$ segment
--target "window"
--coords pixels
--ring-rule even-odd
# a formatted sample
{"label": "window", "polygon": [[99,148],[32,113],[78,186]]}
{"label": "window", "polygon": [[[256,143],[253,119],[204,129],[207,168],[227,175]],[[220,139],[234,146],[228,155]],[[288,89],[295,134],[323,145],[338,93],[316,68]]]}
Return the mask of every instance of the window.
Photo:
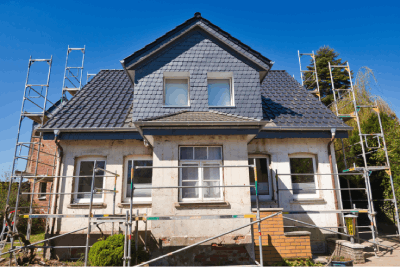
{"label": "window", "polygon": [[[105,160],[99,159],[86,159],[86,158],[78,161],[77,167],[78,165],[77,174],[81,177],[77,177],[75,181],[75,192],[82,192],[82,194],[75,195],[75,200],[79,203],[86,203],[90,202],[90,198],[91,186],[93,171],[94,163],[96,160],[96,167],[98,168],[105,169],[105,164],[106,164]],[[100,170],[95,172],[94,189],[98,188],[102,189],[104,186],[104,172]],[[93,196],[93,202],[101,202],[103,197],[103,193],[95,193]]]}
{"label": "window", "polygon": [[209,106],[214,107],[219,107],[234,106],[233,87],[233,72],[207,72],[208,86],[208,102]]}
{"label": "window", "polygon": [[[133,201],[151,201],[151,189],[139,189],[142,187],[148,187],[152,186],[152,169],[134,169],[133,184],[135,188],[133,196]],[[152,166],[153,164],[151,157],[141,157],[139,158],[128,158],[126,163],[126,176],[125,174],[126,180],[126,185],[124,189],[125,199],[128,200],[131,196],[131,180],[132,168],[139,166]]]}
{"label": "window", "polygon": [[[222,147],[216,147],[197,146],[195,147],[180,147],[180,166],[186,167],[188,168],[180,168],[180,186],[217,186],[222,185],[222,167],[218,167],[222,165]],[[220,187],[214,187],[212,188],[181,188],[179,200],[182,201],[203,201],[222,200],[222,191]]]}
{"label": "window", "polygon": [[[316,191],[315,175],[292,175],[291,178],[292,182],[293,194],[297,197],[315,197]],[[315,164],[315,160],[314,156],[298,155],[300,156],[290,156],[290,167],[291,173],[302,174],[315,174],[316,172]]]}
{"label": "window", "polygon": [[[272,181],[270,178],[269,159],[265,157],[257,157],[253,156],[248,158],[248,165],[256,165],[257,173],[258,187],[259,201],[272,200]],[[249,170],[250,184],[255,185],[255,169],[250,167]],[[256,196],[255,187],[250,187],[251,194],[251,198],[252,202],[256,202]]]}
{"label": "window", "polygon": [[189,106],[189,79],[187,78],[174,79],[170,78],[165,78],[164,81],[164,104],[167,106]]}
{"label": "window", "polygon": [[39,192],[43,194],[39,194],[38,199],[43,200],[47,199],[46,198],[47,188],[47,183],[45,182],[41,182],[39,186]]}

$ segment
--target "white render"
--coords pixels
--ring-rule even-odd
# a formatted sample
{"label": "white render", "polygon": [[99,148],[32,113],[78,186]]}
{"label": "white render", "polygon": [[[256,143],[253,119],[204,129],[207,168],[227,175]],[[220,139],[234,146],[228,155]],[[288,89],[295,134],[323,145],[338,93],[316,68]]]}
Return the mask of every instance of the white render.
{"label": "white render", "polygon": [[[123,200],[123,180],[125,176],[123,163],[128,156],[153,156],[153,166],[179,166],[178,153],[180,145],[221,145],[223,149],[223,165],[248,165],[248,155],[264,155],[270,159],[271,178],[273,178],[274,200],[262,203],[260,207],[278,207],[276,203],[276,187],[275,172],[286,174],[290,173],[289,156],[296,154],[314,155],[317,163],[317,173],[324,174],[331,173],[327,147],[329,139],[308,139],[304,138],[292,139],[254,139],[248,144],[248,135],[202,135],[200,136],[154,136],[153,149],[149,146],[145,147],[143,141],[134,140],[98,141],[61,141],[64,153],[62,164],[62,175],[77,175],[76,170],[78,160],[83,157],[103,157],[106,161],[106,170],[122,175],[117,179],[117,191],[115,208],[116,214],[125,214],[130,205],[120,205]],[[228,204],[230,208],[195,206],[180,206],[178,202],[178,189],[158,189],[152,191],[152,203],[143,203],[139,205],[134,204],[134,213],[138,208],[140,214],[145,213],[147,207],[150,215],[158,216],[167,215],[211,215],[234,214],[251,214],[250,188],[246,187],[223,189],[224,202]],[[251,219],[229,219],[227,220],[153,221],[148,223],[148,228],[156,238],[201,238],[213,236],[249,223]],[[279,191],[279,207],[292,211],[313,210],[317,211],[328,210],[335,210],[334,191],[319,191],[314,199],[305,199],[296,202],[291,191]],[[169,168],[167,169],[153,169],[153,186],[178,186],[178,168]],[[249,185],[249,176],[247,168],[223,168],[223,185]],[[284,215],[320,226],[338,226],[337,214]],[[63,195],[59,197],[57,214],[88,214],[88,207],[71,206],[71,195]],[[58,220],[57,230],[61,233],[65,233],[87,225],[87,219],[73,218]],[[332,185],[332,177],[328,175],[317,175],[317,189],[338,188],[337,177],[335,177],[336,185]],[[113,194],[105,194],[102,203],[107,204],[106,208],[93,208],[93,214],[112,214]],[[62,180],[59,192],[68,193],[72,192],[73,186],[73,179],[67,178]],[[292,188],[290,176],[279,176],[279,189]],[[240,235],[251,236],[251,229],[247,228],[233,233],[231,237]],[[105,188],[114,189],[114,177],[105,178]],[[324,236],[319,231],[313,231],[312,240],[324,240]],[[111,233],[111,223],[100,226],[104,233]],[[144,222],[139,222],[139,230],[144,230]],[[337,172],[334,154],[332,158],[335,172]],[[314,249],[318,250],[318,246],[323,246],[318,242],[314,243]],[[339,203],[340,208],[340,194],[337,194]],[[285,225],[293,225],[289,222],[285,221]],[[98,232],[95,226],[92,233]],[[118,229],[117,222],[114,230]]]}

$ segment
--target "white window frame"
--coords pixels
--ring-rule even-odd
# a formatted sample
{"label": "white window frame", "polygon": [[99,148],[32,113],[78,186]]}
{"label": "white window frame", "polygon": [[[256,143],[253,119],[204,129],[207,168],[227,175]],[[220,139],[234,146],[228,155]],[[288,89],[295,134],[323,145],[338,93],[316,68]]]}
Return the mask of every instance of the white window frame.
{"label": "white window frame", "polygon": [[[123,188],[122,193],[123,191],[123,201],[125,202],[129,202],[131,197],[127,197],[127,190],[131,190],[128,187],[127,181],[128,177],[128,165],[129,161],[132,161],[132,165],[134,168],[133,162],[136,160],[144,160],[148,161],[149,160],[153,161],[153,157],[149,155],[133,155],[125,158],[124,167],[124,174],[125,172],[124,178],[124,182],[122,186]],[[132,200],[134,202],[150,202],[152,201],[152,197],[133,197]]]}
{"label": "white window frame", "polygon": [[[223,165],[223,153],[222,146],[179,146],[179,166],[182,166],[186,164],[198,164],[198,170],[199,186],[203,186],[203,175],[204,165],[209,164],[218,164]],[[207,147],[207,158],[208,156],[208,147],[221,147],[221,160],[198,160],[194,159],[195,147]],[[199,198],[182,198],[182,188],[179,189],[179,202],[214,202],[223,200],[224,196],[223,191],[221,186],[220,189],[220,198],[203,198],[203,190],[207,188],[198,188],[199,192]],[[185,160],[180,160],[180,153],[182,147],[193,147],[193,159]],[[222,167],[219,168],[220,176],[219,185],[223,185],[223,176]],[[179,186],[182,186],[182,168],[179,168]]]}
{"label": "white window frame", "polygon": [[[79,176],[80,170],[81,162],[100,161],[104,161],[105,163],[105,169],[107,168],[107,164],[106,157],[84,157],[82,158],[78,158],[77,162],[76,171],[76,176]],[[90,203],[90,198],[78,198],[78,194],[74,194],[74,202],[77,203]],[[79,177],[76,177],[74,183],[74,193],[78,193],[79,179]],[[103,193],[101,198],[93,198],[93,203],[100,203],[104,202],[105,193],[104,195]],[[105,188],[106,177],[103,177],[103,183],[102,187]],[[103,175],[103,176],[106,175],[105,171]]]}
{"label": "white window frame", "polygon": [[211,79],[217,80],[219,79],[223,80],[228,79],[230,82],[230,105],[214,105],[207,105],[211,108],[218,108],[235,107],[234,87],[234,83],[233,72],[208,72],[207,75],[207,97],[208,95],[208,81]]}
{"label": "white window frame", "polygon": [[[248,157],[248,159],[252,159],[261,158],[266,159],[268,168],[268,178],[269,194],[267,195],[259,195],[259,200],[261,201],[265,201],[272,200],[273,192],[273,187],[271,173],[270,164],[270,160],[268,156],[266,155],[251,155],[251,153]],[[254,202],[256,201],[256,195],[251,195],[251,201]],[[252,168],[253,170],[254,173],[254,168]]]}
{"label": "white window frame", "polygon": [[[184,107],[190,107],[190,73],[188,72],[164,72],[163,77],[163,107],[168,107],[166,108],[173,107],[171,108],[177,107],[175,108]],[[166,102],[166,82],[167,78],[169,80],[177,79],[182,80],[182,79],[186,79],[188,84],[188,94],[187,105],[167,105]]]}
{"label": "white window frame", "polygon": [[[317,173],[316,169],[316,157],[315,155],[305,154],[294,154],[289,156],[289,165],[290,173],[292,173],[292,171],[290,165],[290,158],[311,158],[313,163],[313,173],[315,174]],[[297,191],[293,190],[295,191],[292,191],[293,196],[295,199],[310,198],[317,198],[318,196],[318,191],[316,190],[314,194],[304,194],[294,193]],[[315,190],[316,189],[318,189],[317,176],[318,175],[314,175]],[[293,189],[293,187],[292,176],[290,175],[291,188]]]}

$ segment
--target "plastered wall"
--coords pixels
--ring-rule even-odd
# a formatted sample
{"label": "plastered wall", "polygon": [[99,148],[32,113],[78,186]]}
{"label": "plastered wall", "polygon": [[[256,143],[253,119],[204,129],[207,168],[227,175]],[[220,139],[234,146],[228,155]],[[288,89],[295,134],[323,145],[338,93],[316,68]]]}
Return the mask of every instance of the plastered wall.
{"label": "plastered wall", "polygon": [[[338,184],[332,184],[332,179],[331,175],[321,175],[331,173],[327,147],[329,139],[302,139],[256,139],[251,142],[248,147],[249,154],[267,155],[271,161],[271,173],[276,194],[276,188],[282,189],[279,192],[279,207],[287,211],[318,211],[335,210],[335,191],[323,190],[318,191],[314,197],[305,199],[296,199],[291,191],[286,189],[293,189],[290,175],[279,175],[280,174],[290,174],[290,156],[296,154],[313,155],[316,160],[316,172],[320,174],[316,176],[316,189],[327,189],[338,188]],[[335,213],[327,213],[325,214],[291,214],[283,215],[291,218],[320,226],[330,227],[334,227],[338,226],[338,217]],[[287,229],[312,231],[311,240],[312,248],[315,252],[320,251],[322,252],[326,250],[325,235],[329,233],[322,230],[285,228]],[[275,201],[260,203],[264,207],[277,207],[277,203]],[[284,219],[285,226],[292,226],[296,224]],[[335,158],[333,155],[334,172],[337,172],[336,167]],[[337,197],[339,209],[340,207],[340,193]],[[276,179],[276,172],[279,174],[278,185]],[[340,223],[342,218],[339,218]],[[275,200],[277,199],[275,194]]]}

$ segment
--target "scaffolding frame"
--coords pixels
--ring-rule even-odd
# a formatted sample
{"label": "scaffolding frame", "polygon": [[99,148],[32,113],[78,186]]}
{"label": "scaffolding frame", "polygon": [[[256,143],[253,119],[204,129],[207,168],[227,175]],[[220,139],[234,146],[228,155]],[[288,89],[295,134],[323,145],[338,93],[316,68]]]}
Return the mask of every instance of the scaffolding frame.
{"label": "scaffolding frame", "polygon": [[[11,191],[14,181],[18,184],[18,193],[16,202],[13,213],[12,224],[7,226],[6,219],[7,214],[4,214],[4,217],[0,240],[2,250],[8,239],[10,239],[11,249],[14,247],[14,240],[13,235],[6,234],[6,228],[10,232],[11,227],[14,234],[17,231],[15,222],[18,215],[19,204],[23,179],[22,177],[27,174],[33,177],[32,188],[32,192],[35,192],[35,186],[37,182],[38,175],[38,169],[40,165],[46,166],[55,169],[55,164],[51,165],[40,160],[40,156],[44,154],[49,154],[41,150],[43,137],[42,133],[36,134],[35,129],[44,125],[48,119],[49,114],[46,107],[48,103],[55,105],[48,98],[48,93],[52,63],[52,56],[48,59],[32,59],[32,55],[29,59],[26,79],[21,108],[13,160],[7,195],[6,206],[9,207]],[[30,83],[31,66],[36,63],[46,63],[48,67],[46,82],[37,84]],[[21,128],[29,122],[32,126],[32,133],[29,141],[25,140],[21,135]],[[18,171],[16,168],[21,162],[26,164],[26,169],[29,166],[32,173],[26,173],[26,171]],[[28,219],[27,236],[28,241],[30,238],[32,219]],[[28,209],[31,214],[33,210],[33,194],[30,199],[29,207],[23,207]],[[28,155],[24,155],[23,149],[29,149]],[[30,158],[36,153],[36,161]],[[13,255],[10,253],[10,264]],[[32,120],[28,122],[25,118]],[[56,155],[49,155],[54,156],[54,163]]]}
{"label": "scaffolding frame", "polygon": [[[320,101],[321,97],[320,90],[318,76],[316,62],[316,58],[313,50],[312,53],[301,53],[298,49],[298,55],[300,70],[301,82],[302,86],[306,88],[309,92],[317,96]],[[313,65],[313,69],[309,69],[305,70],[302,69],[301,60],[302,55],[303,56],[309,56],[311,57],[311,61]],[[307,82],[311,82],[311,83],[310,87],[306,87],[305,83]],[[309,78],[306,77],[305,73],[311,73]]]}
{"label": "scaffolding frame", "polygon": [[[365,180],[368,208],[370,212],[369,217],[371,221],[371,228],[373,239],[378,235],[372,192],[370,181],[370,176],[373,171],[379,171],[384,170],[389,176],[393,199],[387,200],[394,203],[395,213],[395,222],[397,225],[397,234],[400,238],[400,224],[396,197],[393,180],[387,148],[380,113],[379,107],[376,100],[374,101],[374,105],[367,105],[357,104],[356,95],[352,80],[350,67],[348,61],[346,65],[332,65],[328,62],[334,100],[333,104],[336,115],[344,121],[355,119],[356,121],[360,141],[353,145],[360,145],[362,153],[356,156],[361,156],[363,160],[364,166],[360,167],[355,166],[348,168],[345,154],[345,150],[342,141],[342,146],[344,161],[346,168],[343,172],[362,172]],[[379,122],[380,132],[371,134],[363,133],[361,126],[360,118],[359,114],[362,109],[369,109],[376,113]],[[350,88],[335,88],[332,69],[334,68],[344,69],[348,74],[350,82]],[[385,153],[385,166],[369,166],[367,160],[367,155],[377,152],[382,149]],[[338,102],[343,99],[342,91],[347,91],[350,99],[349,103],[345,103],[343,107],[339,108]],[[368,143],[368,136],[377,139],[378,146],[372,148]],[[347,104],[352,108],[353,112],[345,114],[340,113],[341,108],[345,108]],[[351,205],[353,200],[350,194]],[[372,151],[366,151],[367,149]]]}
{"label": "scaffolding frame", "polygon": [[[73,97],[82,87],[82,81],[84,64],[85,54],[85,46],[82,48],[72,48],[68,45],[64,75],[63,81],[62,92],[62,98],[68,99],[66,94],[67,92],[71,94]],[[68,63],[69,58],[70,54],[75,51],[79,51],[82,52],[82,62],[80,66],[69,66]]]}

